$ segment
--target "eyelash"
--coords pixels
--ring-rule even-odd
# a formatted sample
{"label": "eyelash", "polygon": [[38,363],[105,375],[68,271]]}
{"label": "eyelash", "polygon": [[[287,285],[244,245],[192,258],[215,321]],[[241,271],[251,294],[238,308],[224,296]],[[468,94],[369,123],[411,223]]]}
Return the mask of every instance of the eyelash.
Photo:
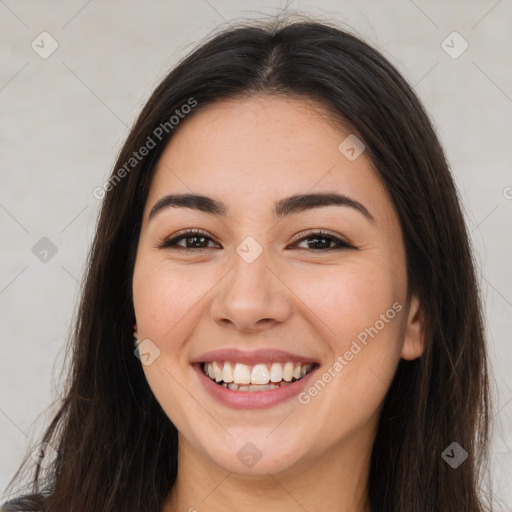
{"label": "eyelash", "polygon": [[[177,245],[177,242],[189,238],[200,237],[214,241],[207,233],[200,230],[187,230],[173,237],[166,239],[156,247],[163,249],[180,250],[200,250],[211,249],[214,247],[185,247]],[[302,233],[300,238],[296,239],[293,243],[297,243],[306,240],[315,238],[328,239],[336,243],[338,247],[331,247],[323,249],[308,249],[317,252],[321,252],[348,249],[356,249],[356,247],[343,240],[328,233],[322,230],[312,230]]]}

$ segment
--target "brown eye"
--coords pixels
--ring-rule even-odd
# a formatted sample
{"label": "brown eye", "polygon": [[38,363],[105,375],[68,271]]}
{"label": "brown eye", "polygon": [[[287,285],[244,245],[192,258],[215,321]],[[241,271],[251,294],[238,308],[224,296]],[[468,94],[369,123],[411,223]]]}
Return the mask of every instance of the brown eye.
{"label": "brown eye", "polygon": [[317,251],[339,250],[349,248],[355,249],[355,247],[344,240],[341,239],[323,231],[312,231],[298,239],[294,244],[296,246],[304,241],[307,241],[307,247],[299,247],[299,249],[311,249]]}
{"label": "brown eye", "polygon": [[[189,230],[175,236],[167,239],[158,246],[160,248],[175,249],[179,250],[188,249],[209,249],[213,246],[208,246],[208,242],[213,241],[207,233],[197,230]],[[185,241],[185,245],[177,243],[183,240]]]}

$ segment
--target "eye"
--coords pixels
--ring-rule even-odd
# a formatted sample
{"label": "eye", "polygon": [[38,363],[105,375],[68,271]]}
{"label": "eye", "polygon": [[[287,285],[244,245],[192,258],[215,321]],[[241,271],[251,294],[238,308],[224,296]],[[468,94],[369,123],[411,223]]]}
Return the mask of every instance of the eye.
{"label": "eye", "polygon": [[[200,230],[188,230],[167,239],[157,246],[160,248],[167,248],[180,250],[185,249],[209,249],[213,247],[208,247],[208,241],[212,241],[211,237],[207,233]],[[177,243],[185,240],[185,245]]]}
{"label": "eye", "polygon": [[[317,231],[312,230],[304,234],[294,242],[294,245],[300,249],[311,249],[315,251],[326,251],[348,249],[357,249],[353,245],[348,242],[326,232],[321,230]],[[187,230],[163,241],[157,248],[163,248],[176,250],[197,249],[210,249],[214,246],[209,246],[209,242],[212,242],[218,246],[219,244],[212,239],[208,233],[200,230]],[[305,240],[307,243],[308,247],[299,247],[299,243],[303,243]]]}
{"label": "eye", "polygon": [[[310,231],[302,235],[295,243],[296,246],[304,241],[313,241],[311,242],[307,242],[307,247],[298,247],[301,249],[311,249],[317,252],[321,251],[340,250],[349,248],[352,249],[357,249],[353,245],[348,242],[326,232],[321,230],[317,231]],[[330,245],[334,242],[334,246]]]}

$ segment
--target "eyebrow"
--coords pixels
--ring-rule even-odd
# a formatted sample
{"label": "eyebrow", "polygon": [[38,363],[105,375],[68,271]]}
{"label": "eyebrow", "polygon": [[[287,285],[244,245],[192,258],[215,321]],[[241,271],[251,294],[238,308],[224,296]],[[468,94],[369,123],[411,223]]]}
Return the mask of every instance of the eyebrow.
{"label": "eyebrow", "polygon": [[[326,193],[297,194],[279,200],[273,205],[272,214],[275,218],[282,218],[289,215],[316,208],[330,206],[342,206],[352,208],[364,215],[370,222],[375,222],[374,218],[364,205],[357,201],[347,196],[332,192]],[[201,211],[213,215],[226,216],[229,209],[227,205],[221,201],[199,194],[171,194],[165,196],[158,200],[152,208],[149,214],[149,221],[153,218],[160,212],[165,209],[173,207],[179,207],[188,208]]]}

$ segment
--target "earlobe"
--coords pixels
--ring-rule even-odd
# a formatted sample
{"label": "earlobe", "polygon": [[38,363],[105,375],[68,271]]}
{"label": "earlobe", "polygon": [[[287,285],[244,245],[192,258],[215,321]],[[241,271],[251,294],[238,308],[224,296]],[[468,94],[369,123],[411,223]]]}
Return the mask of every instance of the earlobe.
{"label": "earlobe", "polygon": [[424,314],[419,299],[413,294],[409,306],[407,322],[401,354],[401,358],[407,360],[413,360],[421,356],[425,349],[425,325]]}

